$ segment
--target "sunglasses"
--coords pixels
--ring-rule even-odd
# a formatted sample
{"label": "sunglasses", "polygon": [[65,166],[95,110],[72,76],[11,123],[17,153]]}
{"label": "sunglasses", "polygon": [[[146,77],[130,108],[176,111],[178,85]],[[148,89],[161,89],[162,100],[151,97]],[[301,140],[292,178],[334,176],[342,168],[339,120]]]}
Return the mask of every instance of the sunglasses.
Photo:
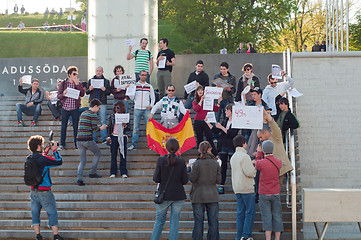
{"label": "sunglasses", "polygon": [[78,76],[78,73],[72,73],[73,76]]}
{"label": "sunglasses", "polygon": [[173,92],[176,90],[174,89],[169,89],[166,91]]}
{"label": "sunglasses", "polygon": [[277,80],[276,82],[270,82],[271,85],[276,84],[277,84]]}
{"label": "sunglasses", "polygon": [[251,71],[251,69],[247,68],[249,69],[244,70],[247,71]]}

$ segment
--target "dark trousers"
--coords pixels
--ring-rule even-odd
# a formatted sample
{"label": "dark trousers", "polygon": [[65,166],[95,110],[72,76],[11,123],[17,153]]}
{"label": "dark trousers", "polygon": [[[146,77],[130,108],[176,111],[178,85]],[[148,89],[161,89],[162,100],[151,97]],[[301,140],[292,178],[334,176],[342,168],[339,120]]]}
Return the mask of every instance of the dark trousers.
{"label": "dark trousers", "polygon": [[192,203],[193,212],[194,218],[194,226],[192,234],[192,239],[203,239],[204,223],[204,214],[205,210],[207,211],[208,225],[208,227],[207,240],[218,240],[219,238],[219,224],[218,219],[219,207],[218,202],[213,202],[215,203]]}
{"label": "dark trousers", "polygon": [[197,147],[199,147],[199,145],[203,140],[205,135],[207,141],[211,144],[212,150],[212,154],[215,156],[217,156],[217,150],[214,144],[211,131],[207,124],[204,120],[195,120],[194,123],[194,128],[196,135],[197,143]]}
{"label": "dark trousers", "polygon": [[224,185],[226,180],[226,176],[228,164],[228,159],[230,159],[234,153],[234,151],[235,150],[223,147],[221,148],[221,152],[219,152],[219,156],[222,162],[221,169],[221,175],[222,179],[221,180],[221,184],[219,185]]}
{"label": "dark trousers", "polygon": [[61,106],[56,104],[52,104],[51,101],[48,101],[47,105],[55,119],[60,118],[61,114],[60,115],[61,111]]}
{"label": "dark trousers", "polygon": [[114,174],[117,175],[118,168],[117,167],[117,156],[119,152],[120,160],[119,167],[120,173],[121,175],[126,174],[128,174],[126,166],[127,143],[127,138],[126,136],[122,137],[124,138],[124,157],[119,151],[119,146],[118,137],[116,136],[111,135],[111,141],[112,141],[110,149],[111,153],[111,160],[110,175]]}
{"label": "dark trousers", "polygon": [[65,147],[66,133],[68,123],[69,118],[71,115],[72,119],[73,134],[75,146],[76,146],[76,139],[78,130],[79,114],[79,108],[78,108],[71,111],[68,111],[64,109],[61,110],[62,123],[61,130],[61,144],[64,148]]}

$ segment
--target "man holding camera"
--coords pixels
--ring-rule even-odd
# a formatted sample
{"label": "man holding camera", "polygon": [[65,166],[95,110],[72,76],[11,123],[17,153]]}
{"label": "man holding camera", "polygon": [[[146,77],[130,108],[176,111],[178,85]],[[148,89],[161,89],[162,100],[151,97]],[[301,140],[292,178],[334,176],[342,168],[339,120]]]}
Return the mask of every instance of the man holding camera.
{"label": "man holding camera", "polygon": [[[47,146],[44,151],[44,137],[37,135],[30,137],[27,143],[28,147],[32,154],[27,157],[26,161],[36,161],[36,165],[39,173],[43,176],[42,182],[38,185],[34,186],[31,186],[31,203],[32,225],[35,231],[37,240],[43,240],[42,236],[40,233],[40,218],[41,208],[45,209],[48,215],[49,225],[53,232],[54,236],[53,240],[63,240],[63,238],[59,235],[58,230],[58,216],[55,199],[53,194],[51,190],[52,183],[50,175],[50,168],[62,165],[62,160],[61,156],[57,150],[57,144],[53,142]],[[51,149],[55,158],[48,156],[47,155],[50,149]]]}

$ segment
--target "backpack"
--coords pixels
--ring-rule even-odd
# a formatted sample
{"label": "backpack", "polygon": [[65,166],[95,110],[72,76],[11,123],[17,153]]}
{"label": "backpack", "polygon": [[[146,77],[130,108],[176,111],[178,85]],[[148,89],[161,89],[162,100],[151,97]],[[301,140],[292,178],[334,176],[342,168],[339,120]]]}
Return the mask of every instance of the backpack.
{"label": "backpack", "polygon": [[[135,51],[135,61],[137,59],[137,55],[139,51],[139,49]],[[151,52],[149,50],[145,50],[148,51],[149,57],[148,61],[149,60],[151,59]]]}
{"label": "backpack", "polygon": [[41,174],[37,165],[36,160],[39,156],[33,156],[29,155],[26,159],[24,166],[24,181],[26,185],[31,186],[36,186],[42,183],[43,181],[43,177],[45,176],[41,175]]}

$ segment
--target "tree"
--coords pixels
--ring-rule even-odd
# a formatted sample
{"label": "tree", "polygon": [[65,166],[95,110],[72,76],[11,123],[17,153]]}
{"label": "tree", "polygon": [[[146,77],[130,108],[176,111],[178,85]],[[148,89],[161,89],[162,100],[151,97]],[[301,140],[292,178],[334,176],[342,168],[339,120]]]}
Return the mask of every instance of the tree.
{"label": "tree", "polygon": [[193,43],[190,47],[191,51],[195,53],[218,53],[219,49],[226,47],[229,52],[234,52],[240,42],[253,42],[258,49],[264,51],[270,51],[273,47],[270,40],[277,38],[281,30],[281,25],[285,24],[288,19],[289,14],[294,3],[294,0],[181,0],[161,0],[159,7],[167,9],[167,11],[160,10],[160,16],[172,22],[176,25],[176,30],[180,32],[184,35]]}
{"label": "tree", "polygon": [[76,3],[81,3],[81,8],[83,12],[87,7],[88,0],[76,0]]}
{"label": "tree", "polygon": [[349,47],[351,51],[360,51],[361,49],[361,14],[359,14],[356,18],[356,23],[350,25],[350,36]]}

